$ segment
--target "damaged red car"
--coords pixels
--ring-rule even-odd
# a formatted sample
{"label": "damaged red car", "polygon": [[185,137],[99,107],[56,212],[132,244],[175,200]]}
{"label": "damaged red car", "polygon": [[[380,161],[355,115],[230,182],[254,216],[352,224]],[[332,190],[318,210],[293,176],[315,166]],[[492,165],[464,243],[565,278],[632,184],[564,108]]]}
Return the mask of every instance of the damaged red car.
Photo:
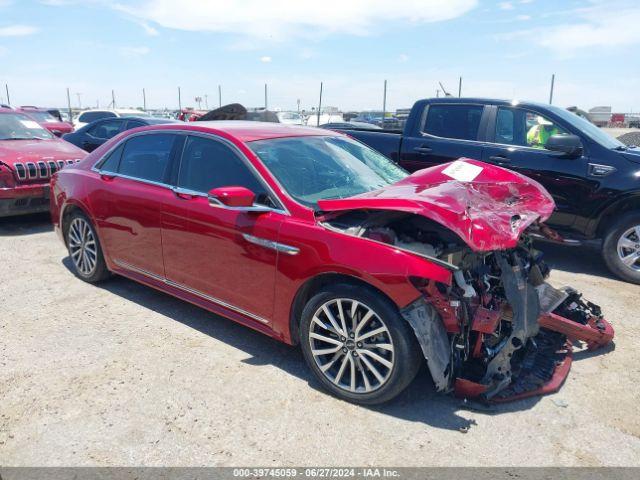
{"label": "damaged red car", "polygon": [[614,333],[598,307],[569,287],[557,289],[546,282],[549,270],[531,240],[541,236],[562,240],[543,224],[554,208],[553,200],[539,184],[512,171],[466,159],[409,174],[385,157],[345,135],[312,128],[238,121],[153,126],[128,131],[108,142],[79,163],[57,173],[52,180],[51,208],[54,223],[67,248],[78,278],[97,283],[116,273],[163,291],[241,323],[287,343],[300,345],[311,371],[325,388],[340,398],[367,405],[387,401],[399,394],[412,380],[425,361],[438,391],[493,401],[504,401],[557,390],[569,372],[573,340],[595,349],[610,342]]}

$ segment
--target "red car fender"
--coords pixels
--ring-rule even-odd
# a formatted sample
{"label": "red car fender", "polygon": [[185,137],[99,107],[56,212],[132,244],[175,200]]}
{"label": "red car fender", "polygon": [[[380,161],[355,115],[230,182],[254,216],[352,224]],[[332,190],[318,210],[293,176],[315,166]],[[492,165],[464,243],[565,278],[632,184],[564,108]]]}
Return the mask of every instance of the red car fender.
{"label": "red car fender", "polygon": [[302,222],[283,222],[278,242],[300,248],[299,252],[296,256],[279,255],[275,282],[276,288],[273,329],[288,343],[294,343],[297,339],[292,339],[289,332],[289,324],[297,295],[308,282],[322,275],[336,274],[357,279],[380,291],[392,301],[398,308],[402,308],[418,298],[421,294],[411,282],[409,277],[419,277],[433,280],[447,284],[451,283],[452,274],[449,270],[424,258],[389,245],[329,230],[319,225]]}

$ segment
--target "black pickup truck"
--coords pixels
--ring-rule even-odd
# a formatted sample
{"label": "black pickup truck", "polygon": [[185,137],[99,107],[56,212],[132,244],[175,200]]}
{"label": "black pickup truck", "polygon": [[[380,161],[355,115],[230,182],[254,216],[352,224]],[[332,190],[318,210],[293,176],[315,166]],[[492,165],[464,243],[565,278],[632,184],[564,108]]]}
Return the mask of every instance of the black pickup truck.
{"label": "black pickup truck", "polygon": [[565,243],[597,245],[610,271],[629,282],[640,283],[640,148],[626,146],[584,119],[562,108],[538,103],[494,100],[478,98],[456,98],[446,97],[421,100],[415,103],[403,131],[344,129],[340,130],[379,151],[412,172],[427,167],[465,157],[476,159],[514,170],[534,179],[543,185],[554,198],[557,206],[556,212],[547,223],[561,233]]}

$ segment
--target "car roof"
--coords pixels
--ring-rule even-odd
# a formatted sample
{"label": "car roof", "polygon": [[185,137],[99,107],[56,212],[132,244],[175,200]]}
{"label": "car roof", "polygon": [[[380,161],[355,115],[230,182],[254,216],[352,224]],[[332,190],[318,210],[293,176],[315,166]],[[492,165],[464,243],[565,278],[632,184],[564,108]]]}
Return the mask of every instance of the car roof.
{"label": "car roof", "polygon": [[186,123],[171,124],[170,127],[174,128],[177,127],[182,130],[207,131],[214,133],[218,133],[223,132],[243,142],[248,142],[276,138],[310,136],[316,136],[339,135],[339,134],[318,128],[295,125],[270,122],[238,121],[232,120],[230,121],[201,121]]}
{"label": "car roof", "polygon": [[549,104],[537,102],[513,99],[512,100],[476,97],[434,97],[418,101],[422,103],[460,103],[465,104],[472,103],[507,106],[514,106],[518,105],[523,106],[529,106],[543,108],[548,108]]}

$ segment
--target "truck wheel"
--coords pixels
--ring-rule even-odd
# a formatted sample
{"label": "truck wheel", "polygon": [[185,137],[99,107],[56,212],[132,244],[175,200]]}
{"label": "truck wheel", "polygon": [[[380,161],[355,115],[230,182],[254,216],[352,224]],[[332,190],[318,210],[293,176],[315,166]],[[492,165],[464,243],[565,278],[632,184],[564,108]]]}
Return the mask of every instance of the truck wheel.
{"label": "truck wheel", "polygon": [[91,222],[85,214],[76,210],[71,216],[66,234],[66,240],[68,251],[74,267],[74,271],[77,276],[83,280],[90,283],[96,283],[108,278],[110,274],[105,263],[99,240],[96,232]]}
{"label": "truck wheel", "polygon": [[323,386],[337,397],[358,404],[372,405],[389,401],[405,389],[414,378],[420,366],[422,357],[415,337],[410,327],[392,303],[378,293],[365,287],[345,284],[339,284],[324,289],[311,298],[303,310],[301,322],[301,346],[306,362]]}
{"label": "truck wheel", "polygon": [[632,212],[622,217],[610,227],[604,239],[602,253],[605,262],[612,273],[625,280],[634,283],[640,284],[640,212]]}

